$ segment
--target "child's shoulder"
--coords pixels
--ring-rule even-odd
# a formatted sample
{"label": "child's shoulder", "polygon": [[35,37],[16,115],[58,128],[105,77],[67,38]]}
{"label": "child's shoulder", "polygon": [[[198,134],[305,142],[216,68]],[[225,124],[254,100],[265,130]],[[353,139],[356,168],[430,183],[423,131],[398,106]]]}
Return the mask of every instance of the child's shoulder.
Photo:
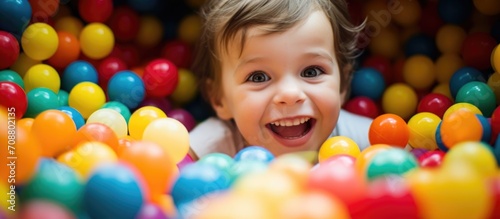
{"label": "child's shoulder", "polygon": [[352,113],[342,109],[335,129],[332,134],[332,136],[344,136],[348,137],[352,139],[357,143],[361,150],[362,150],[370,145],[368,136],[369,132],[370,126],[373,120],[370,118]]}
{"label": "child's shoulder", "polygon": [[243,147],[243,143],[242,138],[234,125],[229,121],[225,121],[214,117],[211,117],[198,124],[190,133],[190,147],[199,158],[207,154],[216,152],[223,153],[230,155],[234,155],[239,149]]}

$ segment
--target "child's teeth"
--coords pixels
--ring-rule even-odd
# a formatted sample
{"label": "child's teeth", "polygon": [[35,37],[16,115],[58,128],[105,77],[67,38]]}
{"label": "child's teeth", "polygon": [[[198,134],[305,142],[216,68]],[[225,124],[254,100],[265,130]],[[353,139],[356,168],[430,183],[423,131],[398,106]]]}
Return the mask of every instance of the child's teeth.
{"label": "child's teeth", "polygon": [[306,118],[302,117],[304,118],[299,118],[291,120],[282,120],[271,123],[276,126],[295,126],[306,122],[309,121],[310,118]]}

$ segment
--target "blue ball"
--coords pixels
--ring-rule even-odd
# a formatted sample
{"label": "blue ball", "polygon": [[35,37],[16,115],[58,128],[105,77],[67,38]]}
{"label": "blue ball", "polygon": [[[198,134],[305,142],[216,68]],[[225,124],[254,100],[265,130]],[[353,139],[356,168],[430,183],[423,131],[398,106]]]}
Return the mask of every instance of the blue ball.
{"label": "blue ball", "polygon": [[197,204],[206,205],[209,194],[220,191],[224,191],[230,188],[231,178],[222,170],[214,166],[214,165],[198,163],[193,163],[185,166],[180,172],[171,190],[171,196],[181,218],[187,214],[189,214],[189,210],[191,207],[196,208],[201,206],[196,206]]}
{"label": "blue ball", "polygon": [[440,0],[438,3],[438,12],[440,17],[445,23],[449,23],[459,25],[463,24],[471,15],[473,11],[474,7],[472,0]]}
{"label": "blue ball", "polygon": [[424,34],[417,34],[412,36],[405,42],[404,49],[406,57],[408,57],[419,54],[424,55],[434,60],[438,57],[438,51],[437,46],[434,39],[431,37]]}
{"label": "blue ball", "polygon": [[0,1],[0,29],[11,33],[17,37],[20,37],[28,25],[31,19],[32,13],[32,9],[30,4],[28,0],[15,0],[17,1],[9,0]]}
{"label": "blue ball", "polygon": [[373,68],[362,68],[354,72],[353,77],[351,83],[351,90],[352,88],[351,94],[353,97],[358,96],[364,96],[369,98],[373,100],[377,100],[380,99],[386,87],[385,80],[382,74],[377,70]]}
{"label": "blue ball", "polygon": [[125,71],[120,71],[113,75],[109,81],[107,89],[108,95],[110,101],[117,101],[122,103],[130,109],[134,109],[144,100],[146,93],[144,84],[142,80],[138,75],[133,72],[128,70],[123,70]]}
{"label": "blue ball", "polygon": [[159,3],[158,0],[127,0],[128,5],[134,9],[135,11],[142,12],[150,12],[154,11],[157,7]]}
{"label": "blue ball", "polygon": [[442,121],[440,121],[436,129],[435,137],[436,141],[438,147],[441,151],[446,152],[449,150],[445,145],[442,140],[441,134],[440,133],[441,125]]}
{"label": "blue ball", "polygon": [[85,120],[79,111],[78,112],[75,108],[68,106],[62,106],[57,109],[69,115],[74,122],[77,130],[84,125],[85,125]]}
{"label": "blue ball", "polygon": [[453,98],[456,98],[458,92],[462,86],[472,81],[478,81],[487,83],[482,73],[478,70],[474,68],[466,66],[461,68],[454,73],[451,78],[449,84],[451,94]]}
{"label": "blue ball", "polygon": [[107,164],[97,167],[86,183],[85,187],[83,200],[85,208],[90,218],[127,218],[134,219],[139,212],[144,202],[144,198],[139,179],[137,177],[132,170],[123,164],[117,163],[112,164]]}
{"label": "blue ball", "polygon": [[476,115],[476,116],[480,122],[483,128],[483,134],[481,140],[481,141],[486,143],[489,144],[492,136],[492,130],[491,125],[487,118],[481,115],[477,114]]}
{"label": "blue ball", "polygon": [[98,73],[92,64],[86,61],[81,60],[77,60],[69,64],[64,71],[62,76],[61,83],[62,88],[69,93],[73,87],[77,84],[85,81],[92,82],[96,84],[98,83]]}
{"label": "blue ball", "polygon": [[243,161],[257,161],[266,163],[270,163],[274,159],[274,155],[268,150],[267,149],[260,146],[248,146],[239,151],[235,156],[234,159],[236,162]]}

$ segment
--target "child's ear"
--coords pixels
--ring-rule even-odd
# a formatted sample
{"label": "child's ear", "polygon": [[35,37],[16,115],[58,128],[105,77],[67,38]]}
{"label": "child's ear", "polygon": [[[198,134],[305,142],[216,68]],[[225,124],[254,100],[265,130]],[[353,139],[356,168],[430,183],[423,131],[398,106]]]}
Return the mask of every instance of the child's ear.
{"label": "child's ear", "polygon": [[211,80],[207,82],[207,85],[210,91],[209,97],[210,103],[215,112],[220,119],[227,120],[231,119],[232,117],[231,111],[229,109],[227,102],[221,93],[218,89],[214,88],[212,81]]}

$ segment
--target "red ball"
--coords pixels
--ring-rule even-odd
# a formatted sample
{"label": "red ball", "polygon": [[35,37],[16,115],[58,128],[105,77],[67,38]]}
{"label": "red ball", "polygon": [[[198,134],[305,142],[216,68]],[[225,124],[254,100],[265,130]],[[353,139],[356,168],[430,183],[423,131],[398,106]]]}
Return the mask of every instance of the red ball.
{"label": "red ball", "polygon": [[78,6],[78,10],[81,17],[88,23],[97,22],[104,23],[111,15],[113,11],[113,0],[80,0]]}
{"label": "red ball", "polygon": [[171,61],[178,67],[181,68],[189,68],[191,64],[192,60],[192,50],[189,44],[186,43],[180,40],[172,40],[174,41],[167,42],[163,48],[161,52],[162,57]]}
{"label": "red ball", "polygon": [[168,96],[173,93],[178,83],[178,70],[176,66],[171,61],[162,58],[158,58],[151,61],[146,65],[143,76],[143,81],[145,85],[146,91],[148,96],[159,97],[164,97]]}
{"label": "red ball", "polygon": [[344,105],[344,109],[352,113],[364,116],[375,119],[380,113],[379,109],[374,101],[370,98],[362,96],[358,96],[351,99]]}
{"label": "red ball", "polygon": [[444,24],[444,22],[439,15],[438,6],[438,1],[428,1],[422,9],[422,15],[426,15],[421,17],[419,21],[419,26],[421,31],[429,36],[435,36],[439,30]]}
{"label": "red ball", "polygon": [[0,105],[5,107],[11,112],[10,108],[14,108],[15,117],[18,119],[22,118],[25,113],[27,109],[28,104],[26,94],[20,86],[15,83],[7,81],[0,81],[0,96],[3,98],[0,98]]}
{"label": "red ball", "polygon": [[436,151],[429,151],[424,154],[418,158],[419,165],[422,167],[436,167],[440,166],[446,154],[445,152],[438,150],[434,150]]}
{"label": "red ball", "polygon": [[113,75],[120,71],[127,70],[128,68],[126,63],[122,60],[116,57],[107,57],[100,62],[100,64],[97,69],[98,73],[98,78],[99,84],[101,88],[106,89],[109,81]]}
{"label": "red ball", "polygon": [[492,130],[492,139],[490,143],[493,145],[495,144],[497,138],[500,133],[500,106],[497,106],[497,107],[492,114],[490,121],[491,126]]}
{"label": "red ball", "polygon": [[[394,83],[398,83],[400,82],[405,83],[403,72],[404,65],[406,60],[404,58],[400,58],[396,60],[393,65],[393,69],[392,82]],[[426,16],[421,16],[424,17]]]}
{"label": "red ball", "polygon": [[141,59],[139,54],[139,50],[135,44],[119,44],[118,48],[121,50],[121,59],[127,63],[129,67],[136,67],[141,63]]}
{"label": "red ball", "polygon": [[0,69],[5,69],[9,67],[14,64],[17,59],[19,55],[20,50],[19,43],[15,37],[11,34],[9,32],[3,31],[0,30]]}
{"label": "red ball", "polygon": [[417,113],[424,112],[430,112],[442,118],[444,114],[449,107],[453,105],[453,101],[445,95],[437,93],[430,93],[426,95],[420,100],[420,101],[417,107]]}
{"label": "red ball", "polygon": [[491,66],[490,61],[491,55],[493,50],[497,44],[496,41],[490,34],[482,32],[476,32],[468,35],[464,41],[462,45],[461,54],[465,65],[473,67],[479,70],[488,70]]}
{"label": "red ball", "polygon": [[377,55],[373,56],[371,56],[364,60],[362,67],[371,67],[377,70],[382,74],[387,85],[391,84],[393,80],[393,73],[391,61],[387,58],[383,56]]}
{"label": "red ball", "polygon": [[111,30],[112,30],[116,40],[119,42],[129,42],[135,39],[139,31],[140,19],[138,13],[129,7],[127,6],[121,6],[116,8],[107,23]]}

